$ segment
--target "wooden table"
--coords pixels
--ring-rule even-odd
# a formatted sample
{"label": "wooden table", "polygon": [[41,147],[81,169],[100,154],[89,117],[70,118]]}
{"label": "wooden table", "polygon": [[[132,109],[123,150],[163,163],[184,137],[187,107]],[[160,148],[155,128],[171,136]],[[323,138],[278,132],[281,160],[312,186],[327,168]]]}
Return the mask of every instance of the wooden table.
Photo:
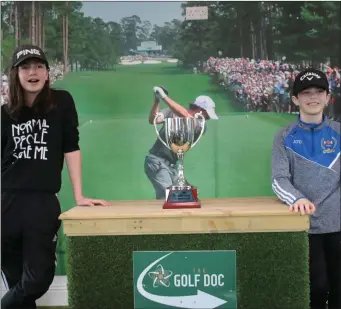
{"label": "wooden table", "polygon": [[[243,308],[255,308],[268,307],[273,309],[294,308],[308,308],[309,291],[308,272],[308,258],[307,231],[309,227],[309,218],[296,213],[289,212],[288,207],[272,196],[251,198],[219,198],[202,200],[202,208],[196,209],[162,210],[162,201],[151,200],[129,201],[113,201],[109,207],[85,207],[77,206],[62,214],[64,232],[68,239],[69,257],[69,301],[71,308],[84,308],[89,305],[93,308],[133,308],[132,265],[132,251],[165,250],[219,250],[228,249],[237,250],[239,262],[237,267],[238,277],[238,304]],[[122,272],[122,268],[127,269],[123,284],[115,275]],[[87,292],[94,287],[98,288],[96,293]],[[108,269],[112,271],[105,274]]]}

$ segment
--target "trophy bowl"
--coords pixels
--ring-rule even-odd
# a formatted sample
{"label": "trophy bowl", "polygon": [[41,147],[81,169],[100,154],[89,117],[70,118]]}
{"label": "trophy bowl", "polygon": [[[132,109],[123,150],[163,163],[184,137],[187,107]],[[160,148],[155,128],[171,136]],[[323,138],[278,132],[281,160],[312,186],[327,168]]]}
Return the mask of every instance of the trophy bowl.
{"label": "trophy bowl", "polygon": [[[166,118],[162,121],[164,126],[165,134],[165,142],[160,136],[156,122],[158,118],[164,116],[158,112],[154,119],[154,125],[157,137],[168,149],[177,154],[178,159],[177,172],[177,177],[174,183],[166,189],[166,200],[163,206],[164,209],[196,208],[201,207],[198,197],[197,188],[189,184],[185,178],[184,173],[184,154],[195,146],[200,139],[204,131],[205,125],[205,119],[201,113],[197,113],[192,117],[182,117]],[[198,136],[198,130],[197,126],[202,127]]]}

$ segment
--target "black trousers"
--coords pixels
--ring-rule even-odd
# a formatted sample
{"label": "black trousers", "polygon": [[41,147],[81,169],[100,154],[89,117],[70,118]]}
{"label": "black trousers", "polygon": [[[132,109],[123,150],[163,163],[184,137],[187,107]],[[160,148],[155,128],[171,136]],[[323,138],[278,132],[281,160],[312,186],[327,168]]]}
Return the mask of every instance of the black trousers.
{"label": "black trousers", "polygon": [[309,234],[310,260],[310,303],[311,309],[326,309],[326,303],[328,300],[328,309],[341,309],[341,237],[340,231],[336,233],[320,234],[315,235]]}
{"label": "black trousers", "polygon": [[1,300],[1,309],[36,309],[36,300],[47,292],[54,278],[56,265],[56,253],[57,235],[60,225],[59,215],[61,211],[59,202],[56,195],[50,193],[34,192],[15,192],[2,192],[1,197],[1,208],[2,212],[1,223],[1,264],[2,274],[8,285],[8,291]]}

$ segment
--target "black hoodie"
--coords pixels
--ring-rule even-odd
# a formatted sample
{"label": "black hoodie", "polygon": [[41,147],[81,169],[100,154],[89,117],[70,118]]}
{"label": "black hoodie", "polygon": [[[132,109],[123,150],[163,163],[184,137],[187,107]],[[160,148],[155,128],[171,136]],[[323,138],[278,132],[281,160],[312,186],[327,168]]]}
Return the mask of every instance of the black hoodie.
{"label": "black hoodie", "polygon": [[10,118],[6,110],[5,105],[2,106],[1,117],[1,185],[2,192],[13,190],[24,190],[41,191],[53,193],[59,192],[61,185],[61,173],[63,166],[65,153],[71,152],[79,150],[78,116],[73,98],[69,92],[62,90],[57,90],[51,89],[52,97],[56,104],[55,108],[45,114],[38,116],[31,107],[24,107],[21,112],[17,121]]}

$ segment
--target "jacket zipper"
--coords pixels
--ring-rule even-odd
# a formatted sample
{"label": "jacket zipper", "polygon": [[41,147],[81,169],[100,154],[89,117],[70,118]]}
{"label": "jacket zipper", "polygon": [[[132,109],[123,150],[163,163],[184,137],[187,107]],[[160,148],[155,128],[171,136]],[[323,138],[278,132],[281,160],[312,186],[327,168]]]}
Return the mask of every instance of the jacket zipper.
{"label": "jacket zipper", "polygon": [[311,129],[312,133],[312,154],[313,158],[315,154],[315,144],[314,135],[315,129],[313,128]]}

